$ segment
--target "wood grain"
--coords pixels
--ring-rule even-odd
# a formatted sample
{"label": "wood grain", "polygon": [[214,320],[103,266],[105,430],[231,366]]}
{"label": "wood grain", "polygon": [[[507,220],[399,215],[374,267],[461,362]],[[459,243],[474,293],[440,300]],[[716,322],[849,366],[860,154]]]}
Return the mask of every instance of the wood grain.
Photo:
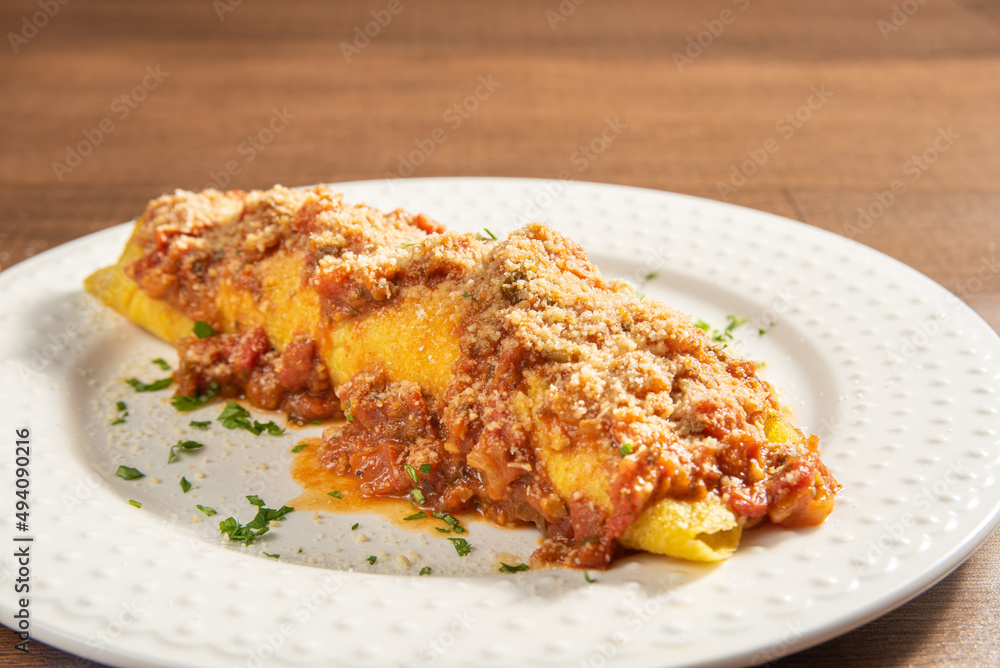
{"label": "wood grain", "polygon": [[[553,177],[568,169],[576,179],[649,187],[729,201],[772,212],[854,238],[912,266],[954,291],[962,290],[997,250],[1000,222],[1000,11],[992,0],[939,0],[923,4],[896,27],[893,1],[756,0],[584,2],[563,17],[558,1],[493,3],[402,0],[403,10],[348,62],[341,46],[387,2],[243,2],[219,17],[210,0],[130,3],[95,0],[65,4],[30,40],[0,55],[0,268],[71,239],[132,218],[149,198],[172,189],[220,184],[228,163],[239,169],[226,185],[243,188],[377,178],[399,172],[401,160],[438,127],[448,135],[412,174]],[[1000,665],[1000,538],[996,534],[963,567],[913,602],[846,635],[778,662],[785,665]],[[13,633],[1,629],[0,666],[77,666],[70,656],[35,642],[28,657],[13,652]],[[965,298],[994,329],[1000,327],[1000,281],[995,276]],[[0,5],[0,28],[15,33],[39,8],[32,0],[13,0]],[[605,151],[583,162],[573,156],[610,122],[627,126]],[[483,77],[498,84],[457,127],[448,111],[473,96]],[[276,110],[290,117],[285,127],[251,155],[243,143],[266,127]],[[897,180],[906,189],[871,220],[858,216]],[[765,146],[778,147],[736,188],[730,176]],[[68,171],[57,167],[81,141],[90,152]],[[707,46],[679,68],[676,60],[700,35]],[[732,19],[709,41],[702,32],[720,18]],[[135,91],[145,98],[132,109],[120,98]]]}

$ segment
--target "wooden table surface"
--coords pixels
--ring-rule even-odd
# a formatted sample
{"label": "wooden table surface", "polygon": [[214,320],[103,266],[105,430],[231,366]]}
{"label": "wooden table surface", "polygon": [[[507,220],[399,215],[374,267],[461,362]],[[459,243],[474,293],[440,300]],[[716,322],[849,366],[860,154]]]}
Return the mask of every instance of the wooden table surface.
{"label": "wooden table surface", "polygon": [[[1000,239],[1000,4],[992,0],[865,0],[563,1],[450,2],[441,0],[271,3],[235,0],[120,1],[6,0],[0,7],[0,28],[8,35],[0,61],[0,266],[5,268],[55,245],[132,218],[148,199],[175,188],[199,189],[213,183],[243,189],[367,179],[411,171],[407,156],[440,127],[446,135],[412,172],[412,176],[472,175],[552,178],[567,169],[579,180],[626,184],[721,199],[785,216],[850,237],[905,262],[955,292],[965,287]],[[1000,537],[996,533],[964,566],[919,598],[851,633],[780,661],[781,665],[1000,665]],[[0,629],[0,666],[77,666],[72,656],[34,642],[27,657],[13,650],[14,634]],[[989,280],[965,299],[995,330],[1000,324],[1000,280]],[[629,125],[606,151],[581,161],[578,154],[611,122]],[[386,23],[367,43],[356,35],[374,17]],[[888,206],[875,206],[895,184],[902,186]]]}

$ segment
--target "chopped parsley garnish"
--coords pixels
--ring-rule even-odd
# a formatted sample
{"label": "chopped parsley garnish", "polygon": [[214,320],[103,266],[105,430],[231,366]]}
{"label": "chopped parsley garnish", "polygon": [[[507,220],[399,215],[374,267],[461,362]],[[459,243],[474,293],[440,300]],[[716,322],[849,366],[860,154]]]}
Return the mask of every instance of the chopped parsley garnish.
{"label": "chopped parsley garnish", "polygon": [[593,579],[592,579],[588,571],[584,571],[584,579],[589,583],[593,583],[597,581]]}
{"label": "chopped parsley garnish", "polygon": [[458,534],[467,532],[457,519],[448,513],[438,513],[436,512],[431,514],[437,518],[442,520],[449,524],[454,532]]}
{"label": "chopped parsley garnish", "polygon": [[271,435],[279,435],[283,434],[285,430],[272,421],[264,423],[255,420],[251,422],[249,412],[236,402],[228,401],[224,409],[217,419],[224,427],[233,430],[240,428],[249,431],[255,435],[259,435],[265,431]]}
{"label": "chopped parsley garnish", "polygon": [[375,564],[376,560],[377,560],[377,556],[373,555],[367,558],[368,563],[371,564]]}
{"label": "chopped parsley garnish", "polygon": [[291,450],[292,453],[297,453],[309,446],[309,444],[307,443],[300,443],[293,447]]}
{"label": "chopped parsley garnish", "polygon": [[189,426],[200,429],[207,429],[210,425],[212,421],[190,421]]}
{"label": "chopped parsley garnish", "polygon": [[351,530],[353,531],[358,529],[359,525],[359,523],[356,523],[352,525]]}
{"label": "chopped parsley garnish", "polygon": [[219,389],[218,385],[215,381],[211,381],[209,389],[205,394],[197,394],[193,397],[181,396],[177,396],[171,399],[171,405],[179,412],[187,412],[192,411],[204,405],[215,396]]}
{"label": "chopped parsley garnish", "polygon": [[115,475],[124,480],[132,480],[144,477],[143,473],[134,468],[122,465],[120,465],[116,471]]}
{"label": "chopped parsley garnish", "polygon": [[298,554],[302,554],[303,552],[302,548],[298,548],[297,552]]}
{"label": "chopped parsley garnish", "polygon": [[427,517],[427,514],[423,511],[419,512],[414,514],[407,517],[403,518],[405,522],[406,521],[421,519]]}
{"label": "chopped parsley garnish", "polygon": [[431,567],[428,566],[422,567],[419,572],[419,576],[430,575],[432,571]]}
{"label": "chopped parsley garnish", "polygon": [[116,405],[118,414],[116,420],[110,421],[110,425],[115,425],[120,424],[125,422],[124,418],[129,415],[127,408],[127,406],[124,401],[118,401]]}
{"label": "chopped parsley garnish", "polygon": [[164,389],[170,386],[173,382],[173,377],[167,377],[147,384],[135,378],[127,379],[125,382],[131,386],[137,392],[150,392]]}
{"label": "chopped parsley garnish", "polygon": [[644,276],[644,280],[646,281],[650,281],[656,278],[658,273],[651,271]]}
{"label": "chopped parsley garnish", "polygon": [[217,514],[217,511],[210,507],[201,505],[196,503],[196,507],[203,512],[206,516],[210,517]]}
{"label": "chopped parsley garnish", "polygon": [[633,453],[633,446],[629,443],[625,442],[620,447],[620,453],[623,458]]}
{"label": "chopped parsley garnish", "polygon": [[699,319],[693,324],[698,328],[707,333],[710,329],[710,325],[704,321]]}
{"label": "chopped parsley garnish", "polygon": [[343,493],[339,490],[335,490],[328,493],[328,496],[339,499],[343,499],[344,497]]}
{"label": "chopped parsley garnish", "polygon": [[744,318],[739,318],[732,315],[727,315],[727,326],[722,330],[718,330],[712,333],[711,337],[712,341],[721,342],[728,340],[733,340],[733,330],[749,321]]}
{"label": "chopped parsley garnish", "polygon": [[262,553],[267,557],[276,559],[280,558],[280,554],[273,554],[265,552]]}
{"label": "chopped parsley garnish", "polygon": [[505,573],[513,573],[530,570],[527,564],[523,563],[513,566],[509,565],[505,563],[501,562],[501,566],[498,572]]}
{"label": "chopped parsley garnish", "polygon": [[440,527],[435,527],[435,530],[441,533],[450,533],[452,532],[448,529]]}
{"label": "chopped parsley garnish", "polygon": [[487,234],[493,240],[497,240],[497,237],[487,228],[483,228],[484,230]]}
{"label": "chopped parsley garnish", "polygon": [[431,473],[431,465],[429,464],[423,464],[418,467],[419,472],[424,474],[426,475]]}
{"label": "chopped parsley garnish", "polygon": [[187,477],[182,477],[179,483],[183,493],[187,493],[192,487],[191,483],[185,478]]}
{"label": "chopped parsley garnish", "polygon": [[179,452],[199,449],[204,447],[204,444],[189,440],[187,441],[180,441],[171,447],[167,462],[168,464],[179,460],[180,458]]}
{"label": "chopped parsley garnish", "polygon": [[247,500],[253,505],[258,506],[258,511],[254,518],[244,526],[232,516],[220,522],[219,526],[221,533],[225,534],[233,541],[241,542],[248,546],[257,538],[270,530],[269,524],[271,521],[282,520],[286,514],[294,510],[292,507],[284,506],[277,510],[264,507],[264,501],[255,495],[247,495]]}
{"label": "chopped parsley garnish", "polygon": [[467,292],[463,291],[462,296],[464,298],[472,299],[473,301],[477,300],[475,296]]}
{"label": "chopped parsley garnish", "polygon": [[351,403],[352,402],[348,401],[344,409],[345,418],[349,421],[353,421],[354,417],[351,411]]}
{"label": "chopped parsley garnish", "polygon": [[131,505],[137,508],[141,508],[142,507],[141,503],[135,500],[129,499],[128,502]]}
{"label": "chopped parsley garnish", "polygon": [[459,556],[466,556],[471,552],[472,548],[465,539],[461,538],[448,538],[449,541],[452,541]]}
{"label": "chopped parsley garnish", "polygon": [[203,321],[196,321],[192,331],[200,339],[202,339],[216,335],[216,331],[207,323]]}
{"label": "chopped parsley garnish", "polygon": [[426,503],[425,497],[422,491],[418,488],[411,489],[411,498],[415,503],[422,504]]}
{"label": "chopped parsley garnish", "polygon": [[410,478],[414,484],[418,484],[418,480],[416,472],[414,468],[408,463],[404,463],[405,470]]}
{"label": "chopped parsley garnish", "polygon": [[166,371],[172,369],[168,362],[161,358],[155,358],[151,363],[156,365],[162,370]]}

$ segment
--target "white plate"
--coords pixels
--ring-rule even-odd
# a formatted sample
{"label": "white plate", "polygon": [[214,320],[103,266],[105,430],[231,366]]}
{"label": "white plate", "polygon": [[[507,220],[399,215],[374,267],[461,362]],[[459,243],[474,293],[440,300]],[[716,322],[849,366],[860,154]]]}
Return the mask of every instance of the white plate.
{"label": "white plate", "polygon": [[[363,516],[371,540],[360,544],[350,537],[352,518],[294,513],[260,545],[238,550],[220,544],[214,522],[234,511],[244,522],[251,514],[242,494],[258,493],[273,508],[295,495],[285,469],[296,435],[245,440],[214,428],[201,437],[207,448],[167,467],[166,448],[189,430],[187,420],[213,418],[219,406],[191,418],[178,418],[159,395],[127,394],[129,423],[107,426],[122,375],[160,376],[147,360],[170,349],[90,301],[79,286],[87,273],[116,259],[127,235],[126,225],[91,235],[33,258],[1,274],[0,399],[4,414],[0,540],[31,535],[31,629],[33,637],[101,662],[120,666],[615,665],[625,666],[726,665],[774,659],[854,628],[913,597],[957,567],[998,525],[1000,446],[996,437],[1000,342],[993,331],[950,293],[908,267],[856,243],[777,216],[686,196],[610,185],[533,180],[449,178],[342,184],[349,200],[428,213],[454,229],[506,233],[529,218],[545,220],[582,243],[605,274],[634,279],[640,290],[719,326],[730,313],[761,323],[778,322],[762,337],[746,332],[746,354],[768,361],[767,377],[781,387],[803,427],[821,435],[826,462],[845,487],[827,524],[807,531],[750,531],[736,556],[715,568],[650,557],[629,558],[588,585],[580,573],[562,570],[506,575],[473,576],[491,563],[490,549],[509,543],[520,556],[532,547],[533,534],[470,526],[469,540],[478,550],[462,562],[447,542],[395,529],[373,516]],[[23,535],[14,527],[14,429],[31,429],[31,530]],[[3,623],[13,626],[15,562],[4,548],[0,601]],[[142,480],[127,483],[112,475],[119,462],[150,470]],[[192,525],[194,502],[218,508],[220,516]],[[197,488],[184,496],[176,484],[183,473]],[[408,569],[394,558],[412,549],[418,553]],[[425,563],[436,567],[432,577],[411,576]],[[326,569],[291,563],[312,557]],[[386,550],[374,567],[362,558]],[[471,575],[441,576],[460,565]],[[283,553],[279,561],[260,556],[263,550]]]}

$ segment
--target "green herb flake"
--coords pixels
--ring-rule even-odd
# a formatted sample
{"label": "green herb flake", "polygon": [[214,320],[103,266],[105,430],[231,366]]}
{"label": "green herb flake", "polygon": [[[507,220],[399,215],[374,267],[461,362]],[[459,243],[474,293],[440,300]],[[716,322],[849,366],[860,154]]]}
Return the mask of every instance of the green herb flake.
{"label": "green herb flake", "polygon": [[207,516],[210,517],[217,514],[217,511],[210,507],[198,504],[195,506]]}
{"label": "green herb flake", "polygon": [[351,526],[351,530],[354,531],[358,529],[359,525],[359,523],[356,523]]}
{"label": "green herb flake", "polygon": [[215,381],[211,381],[209,389],[205,394],[197,394],[193,397],[183,396],[176,396],[171,399],[171,405],[179,412],[189,412],[201,407],[209,401],[217,394],[219,387]]}
{"label": "green herb flake", "polygon": [[435,530],[441,533],[450,533],[452,532],[448,529],[440,527],[435,527]]}
{"label": "green herb flake", "polygon": [[427,517],[427,514],[423,511],[419,512],[414,514],[410,516],[403,518],[405,522],[406,521],[421,519]]}
{"label": "green herb flake", "polygon": [[416,244],[412,243],[401,243],[401,246],[404,247],[410,247]]}
{"label": "green herb flake", "polygon": [[180,456],[179,452],[195,450],[203,448],[204,445],[195,441],[187,440],[189,441],[180,441],[171,447],[167,462],[168,464],[180,460]]}
{"label": "green herb flake", "polygon": [[488,228],[484,228],[484,230],[487,234],[492,240],[496,240],[498,239]]}
{"label": "green herb flake", "polygon": [[264,556],[271,558],[277,559],[280,558],[280,554],[273,554],[265,552],[263,552]]}
{"label": "green herb flake", "polygon": [[135,378],[127,379],[125,382],[131,386],[137,392],[150,392],[164,389],[170,386],[173,382],[173,377],[167,377],[147,384]]}
{"label": "green herb flake", "polygon": [[302,554],[303,552],[302,548],[298,548],[297,553],[298,554]]}
{"label": "green herb flake", "polygon": [[315,425],[322,425],[324,421],[316,419],[318,420],[314,420],[310,421],[310,424]]}
{"label": "green herb flake", "polygon": [[633,453],[633,446],[629,443],[625,442],[620,447],[620,453],[623,458]]}
{"label": "green herb flake", "polygon": [[146,475],[134,468],[122,465],[120,465],[116,471],[115,475],[124,480],[132,480],[144,477]]}
{"label": "green herb flake", "polygon": [[461,557],[467,556],[471,552],[472,548],[464,538],[448,538],[454,545],[457,553]]}
{"label": "green herb flake", "polygon": [[183,493],[187,493],[192,487],[191,483],[185,478],[187,477],[182,477],[179,483]]}
{"label": "green herb flake", "polygon": [[269,531],[271,521],[278,521],[283,520],[286,514],[293,511],[293,507],[283,506],[277,510],[264,507],[265,502],[255,495],[247,495],[247,500],[253,505],[258,507],[257,513],[253,519],[244,526],[231,516],[219,524],[220,532],[227,535],[233,541],[240,542],[248,546],[253,543],[255,539]]}
{"label": "green herb flake", "polygon": [[593,583],[597,581],[593,579],[592,579],[588,571],[584,571],[584,577],[585,581],[589,583]]}
{"label": "green herb flake", "polygon": [[339,490],[335,490],[328,493],[328,496],[339,499],[343,499],[344,497],[343,493]]}
{"label": "green herb flake", "polygon": [[111,426],[119,424],[126,422],[124,418],[129,415],[127,408],[127,406],[124,401],[118,401],[116,404],[117,412],[117,416],[115,420],[109,422]]}
{"label": "green herb flake", "polygon": [[189,426],[200,429],[207,429],[210,425],[212,421],[190,421]]}
{"label": "green herb flake", "polygon": [[162,370],[166,371],[171,369],[171,365],[162,358],[155,358],[151,363],[157,366]]}
{"label": "green herb flake", "polygon": [[470,299],[474,301],[477,301],[476,297],[473,295],[467,292],[463,291],[462,296],[464,298]]}
{"label": "green herb flake", "polygon": [[431,575],[432,570],[430,566],[426,566],[422,568],[421,568],[419,572],[419,576]]}
{"label": "green herb flake", "polygon": [[513,573],[530,570],[527,564],[523,563],[513,566],[509,565],[505,563],[501,562],[499,572],[504,573]]}
{"label": "green herb flake", "polygon": [[432,469],[430,464],[423,464],[418,467],[419,472],[426,475],[430,474]]}
{"label": "green herb flake", "polygon": [[414,484],[418,484],[418,480],[416,472],[414,468],[409,464],[404,462],[405,471],[406,469],[407,474],[413,482]]}
{"label": "green herb flake", "polygon": [[466,531],[459,521],[454,517],[447,513],[432,513],[433,516],[446,522],[456,534],[461,534],[466,532]]}
{"label": "green herb flake", "polygon": [[649,271],[644,277],[645,281],[649,281],[653,280],[657,277],[657,273],[652,271]]}
{"label": "green herb flake", "polygon": [[347,400],[346,406],[345,404],[344,411],[345,417],[347,421],[353,421],[354,416],[351,412],[351,402]]}
{"label": "green herb flake", "polygon": [[710,329],[710,325],[704,321],[699,319],[694,324],[694,326],[703,331],[707,333]]}
{"label": "green herb flake", "polygon": [[291,450],[292,453],[298,453],[310,445],[307,443],[300,443],[293,447]]}
{"label": "green herb flake", "polygon": [[137,508],[141,508],[142,507],[141,503],[135,500],[129,499],[128,502],[131,505]]}
{"label": "green herb flake", "polygon": [[195,322],[192,332],[200,339],[215,336],[216,332],[208,323],[199,320]]}
{"label": "green herb flake", "polygon": [[422,504],[426,503],[426,499],[422,491],[418,488],[411,489],[411,498],[414,502],[418,504]]}
{"label": "green herb flake", "polygon": [[270,435],[282,435],[285,430],[272,421],[264,423],[255,420],[251,422],[249,412],[239,404],[229,400],[217,419],[224,427],[232,430],[239,429],[244,429],[258,436],[265,431]]}
{"label": "green herb flake", "polygon": [[372,555],[367,558],[368,563],[372,565],[376,563],[377,557],[378,556]]}

